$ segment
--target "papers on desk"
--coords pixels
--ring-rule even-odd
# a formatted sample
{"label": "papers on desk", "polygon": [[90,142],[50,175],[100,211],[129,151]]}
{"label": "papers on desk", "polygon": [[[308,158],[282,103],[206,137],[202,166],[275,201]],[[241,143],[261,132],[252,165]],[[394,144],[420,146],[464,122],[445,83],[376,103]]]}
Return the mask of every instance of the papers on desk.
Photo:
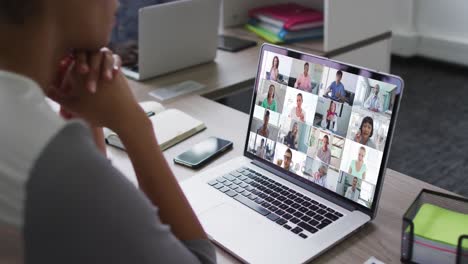
{"label": "papers on desk", "polygon": [[183,82],[172,85],[162,88],[157,89],[150,92],[150,95],[154,97],[160,101],[163,102],[167,100],[197,91],[204,89],[206,86],[200,83],[193,81],[187,81]]}
{"label": "papers on desk", "polygon": [[[204,123],[181,111],[176,109],[166,109],[161,105],[155,102],[151,102],[150,104],[140,103],[152,122],[155,134],[159,144],[162,150],[165,150],[205,129],[206,127]],[[118,135],[109,129],[105,129],[104,132],[107,144],[121,149],[125,149]]]}
{"label": "papers on desk", "polygon": [[369,258],[366,262],[363,263],[366,264],[385,264],[385,263],[381,261],[374,257]]}

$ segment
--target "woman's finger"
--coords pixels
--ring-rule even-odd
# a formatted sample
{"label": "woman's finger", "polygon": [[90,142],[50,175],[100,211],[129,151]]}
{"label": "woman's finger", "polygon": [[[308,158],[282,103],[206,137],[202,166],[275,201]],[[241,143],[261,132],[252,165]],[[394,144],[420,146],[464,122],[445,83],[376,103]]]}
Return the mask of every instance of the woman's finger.
{"label": "woman's finger", "polygon": [[66,84],[66,80],[74,69],[76,64],[74,57],[71,54],[60,61],[59,67],[56,74],[55,79],[53,86],[61,92],[63,93],[67,93],[70,91],[70,87]]}
{"label": "woman's finger", "polygon": [[123,63],[121,58],[118,54],[114,54],[112,55],[113,57],[113,62],[114,62],[113,66],[113,70],[115,71],[119,71],[121,69],[122,65],[122,63]]}
{"label": "woman's finger", "polygon": [[114,57],[113,59],[112,52],[107,48],[102,48],[100,52],[102,53],[101,70],[101,78],[104,79],[109,80],[109,81],[113,79]]}
{"label": "woman's finger", "polygon": [[88,62],[88,57],[86,53],[87,52],[79,52],[75,54],[76,60],[76,68],[78,72],[78,73],[85,74],[89,72],[90,68]]}
{"label": "woman's finger", "polygon": [[88,75],[87,86],[88,90],[92,93],[95,93],[97,89],[97,83],[99,79],[100,73],[100,69],[101,65],[102,57],[103,56],[101,52],[96,52],[98,53],[93,53],[88,55],[90,70],[90,71]]}

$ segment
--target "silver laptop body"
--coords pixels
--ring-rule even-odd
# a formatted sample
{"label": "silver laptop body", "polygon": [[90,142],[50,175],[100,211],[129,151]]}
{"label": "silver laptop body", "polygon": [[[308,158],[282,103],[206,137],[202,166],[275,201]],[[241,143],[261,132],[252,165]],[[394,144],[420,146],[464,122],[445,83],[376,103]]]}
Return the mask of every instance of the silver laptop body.
{"label": "silver laptop body", "polygon": [[220,0],[182,0],[143,8],[139,10],[138,67],[123,68],[124,73],[129,77],[136,80],[144,80],[196,65],[212,61],[216,58],[218,29],[220,12]]}
{"label": "silver laptop body", "polygon": [[[183,190],[207,233],[212,241],[241,260],[250,263],[304,263],[316,257],[350,235],[375,217],[381,192],[389,150],[403,88],[403,81],[398,77],[389,75],[272,45],[264,44],[261,51],[258,72],[253,97],[244,155],[201,173],[182,183]],[[292,87],[297,79],[293,75],[300,71],[303,64],[307,61],[312,66],[308,69],[322,69],[321,81],[331,79],[325,76],[326,68],[330,74],[336,69],[343,70],[348,85],[351,79],[356,79],[356,85],[364,88],[356,88],[351,101],[341,103],[342,109],[351,107],[351,117],[365,108],[364,103],[368,96],[359,90],[368,93],[376,82],[380,84],[383,96],[392,95],[390,101],[381,112],[369,113],[375,120],[374,124],[383,127],[377,120],[388,120],[386,140],[375,143],[375,148],[380,148],[381,163],[375,168],[368,164],[366,179],[358,179],[361,193],[356,202],[344,197],[344,190],[353,189],[346,177],[355,177],[348,174],[348,164],[342,165],[346,170],[340,171],[335,187],[322,187],[312,182],[306,159],[305,166],[299,162],[294,173],[277,165],[283,158],[283,153],[275,153],[271,160],[266,160],[269,154],[252,153],[262,148],[252,147],[253,142],[258,142],[259,131],[254,127],[262,101],[262,82],[266,82],[265,78],[270,78],[270,67],[275,56],[280,58],[279,74],[284,74],[281,79],[284,83],[267,82],[276,85],[276,99],[280,101],[283,96],[283,113],[287,113],[285,109],[289,92],[304,92]],[[308,126],[311,131],[317,129],[339,140],[338,131],[328,130],[321,126],[324,122],[313,122]],[[281,127],[277,136],[266,136],[266,141],[271,143],[276,142],[276,151],[281,145]],[[366,181],[375,181],[371,195],[365,193],[368,188]],[[328,83],[316,84],[318,98],[320,89],[326,88]],[[299,219],[300,223],[291,223],[292,218],[286,215]],[[329,179],[333,169],[330,163],[328,167]],[[345,87],[349,97],[353,89]],[[342,151],[341,161],[344,162],[346,153]],[[273,134],[275,128],[270,125],[269,132]],[[288,72],[284,69],[285,64],[292,69]],[[374,149],[364,146],[370,154]],[[278,91],[285,88],[285,96]],[[285,204],[286,200],[293,200],[292,204]],[[287,211],[294,203],[296,208]],[[346,149],[348,135],[344,139]],[[297,155],[301,155],[299,151],[292,151]],[[367,161],[376,159],[369,156]],[[241,192],[237,192],[237,187],[241,187]],[[270,121],[274,116],[271,110]],[[358,82],[362,80],[369,80],[369,82]],[[312,165],[316,160],[310,159]],[[278,199],[284,194],[286,198]],[[351,145],[358,143],[349,141]]]}

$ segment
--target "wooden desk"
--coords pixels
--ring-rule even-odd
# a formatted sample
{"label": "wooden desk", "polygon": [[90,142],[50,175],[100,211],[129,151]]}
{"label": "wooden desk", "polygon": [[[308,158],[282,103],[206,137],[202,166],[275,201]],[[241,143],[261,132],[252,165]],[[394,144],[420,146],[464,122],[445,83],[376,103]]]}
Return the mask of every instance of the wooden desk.
{"label": "wooden desk", "polygon": [[[200,171],[202,171],[206,168],[196,171],[190,169],[173,163],[173,158],[188,149],[193,145],[211,136],[218,136],[233,141],[234,145],[233,149],[210,164],[212,166],[222,163],[236,156],[242,155],[247,131],[248,116],[238,111],[197,95],[193,95],[166,105],[165,108],[177,108],[205,122],[207,129],[166,150],[164,154],[174,173],[179,181],[187,179]],[[113,164],[134,182],[136,183],[136,178],[126,152],[120,150],[112,147],[108,147],[108,151],[109,157],[113,160]]]}
{"label": "wooden desk", "polygon": [[255,77],[257,70],[258,59],[260,46],[256,46],[237,53],[232,53],[218,50],[215,61],[203,64],[185,69],[149,80],[142,83],[133,82],[136,86],[140,85],[144,85],[152,87],[152,91],[185,81],[192,80],[203,84],[207,87],[200,91],[194,93],[205,96],[211,99],[216,99],[236,91],[245,84],[251,82]]}
{"label": "wooden desk", "polygon": [[[362,263],[371,256],[375,256],[386,263],[399,263],[400,251],[400,233],[403,214],[422,188],[448,192],[441,189],[389,169],[387,172],[377,218],[355,234],[316,259],[313,263]],[[178,165],[174,165],[172,161],[173,157],[186,150],[192,145],[210,136],[219,136],[234,141],[234,149],[213,162],[209,166],[215,166],[243,153],[248,119],[247,115],[202,97],[194,95],[166,105],[167,108],[178,108],[205,122],[208,128],[204,131],[165,151],[165,156],[179,181],[193,177],[197,172]],[[10,230],[0,228],[0,263],[22,263],[15,260],[21,255],[19,248],[12,246],[12,241],[16,240],[14,233]],[[132,182],[136,183],[135,176],[130,162],[125,152],[109,147],[108,152],[115,166],[123,172]],[[221,249],[217,248],[219,263],[237,263],[240,262]],[[140,100],[148,100],[147,91],[150,89],[140,85],[133,88]]]}
{"label": "wooden desk", "polygon": [[[375,256],[386,263],[399,263],[400,255],[400,234],[403,214],[415,198],[422,188],[440,191],[444,190],[399,173],[389,169],[387,172],[377,218],[355,234],[316,259],[316,263],[362,263],[370,257]],[[179,181],[192,177],[198,172],[176,165],[172,161],[173,157],[188,149],[194,144],[210,136],[218,136],[234,141],[234,149],[209,165],[209,167],[218,165],[236,156],[242,155],[245,141],[248,119],[248,115],[199,96],[190,96],[166,105],[167,108],[178,108],[205,122],[208,128],[203,132],[165,151],[165,156]],[[125,152],[112,148],[108,148],[114,164],[135,183],[135,176]],[[238,263],[238,261],[227,253],[217,248],[219,263]],[[140,86],[135,89],[136,94],[141,94],[144,87]]]}
{"label": "wooden desk", "polygon": [[[258,45],[236,53],[229,52],[218,50],[216,58],[214,62],[207,63],[185,69],[158,77],[141,83],[133,82],[133,86],[147,86],[152,87],[151,90],[156,90],[185,81],[192,80],[204,84],[206,88],[195,93],[211,99],[218,99],[232,93],[253,83],[257,70],[258,59],[261,46],[264,41],[252,33],[242,28],[224,29],[224,34],[257,41]],[[378,69],[382,71],[388,71],[390,60],[390,50],[385,48],[390,42],[391,36],[391,32],[387,32],[369,39],[354,43],[342,48],[324,52],[323,40],[311,40],[287,45],[283,45],[286,47],[320,56],[332,58],[372,69]]]}

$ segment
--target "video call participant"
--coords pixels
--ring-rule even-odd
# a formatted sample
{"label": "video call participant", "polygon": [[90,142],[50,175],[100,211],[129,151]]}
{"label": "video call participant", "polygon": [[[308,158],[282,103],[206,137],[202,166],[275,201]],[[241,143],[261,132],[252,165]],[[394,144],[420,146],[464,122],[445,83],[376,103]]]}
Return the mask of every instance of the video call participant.
{"label": "video call participant", "polygon": [[329,109],[327,110],[326,117],[326,128],[329,129],[335,130],[335,127],[337,119],[336,107],[336,103],[334,101],[330,101]]}
{"label": "video call participant", "polygon": [[317,155],[318,158],[323,162],[327,164],[330,164],[331,160],[331,151],[329,147],[328,148],[329,143],[329,139],[328,135],[325,135],[322,140],[322,147],[318,150]]}
{"label": "video call participant", "polygon": [[263,123],[261,127],[257,129],[257,134],[258,134],[266,138],[268,138],[269,134],[268,123],[269,123],[270,111],[266,110],[264,116]]}
{"label": "video call participant", "polygon": [[354,176],[353,181],[351,186],[347,188],[347,190],[345,194],[345,197],[354,201],[358,201],[360,192],[359,191],[357,188],[358,178]]}
{"label": "video call participant", "polygon": [[311,181],[323,187],[326,187],[327,173],[327,168],[325,165],[321,165],[318,170],[318,171],[313,174]]}
{"label": "video call participant", "polygon": [[264,99],[261,106],[267,109],[277,112],[277,103],[275,99],[275,87],[273,84],[269,86],[269,88],[267,98]]}
{"label": "video call participant", "polygon": [[364,107],[371,111],[376,112],[381,112],[382,110],[380,100],[378,96],[380,88],[378,84],[376,84],[376,86],[372,89],[372,93],[371,94],[366,100],[364,104]]}
{"label": "video call participant", "polygon": [[297,146],[298,128],[298,124],[295,122],[291,131],[288,132],[284,139],[284,144],[288,146],[288,147],[292,149],[297,150]]}
{"label": "video call participant", "polygon": [[366,164],[364,163],[364,159],[366,154],[366,150],[365,148],[361,146],[358,153],[358,159],[356,160],[352,160],[349,168],[348,173],[359,178],[364,180],[366,176],[366,172],[367,168]]}
{"label": "video call participant", "polygon": [[367,116],[362,121],[359,130],[356,134],[354,140],[359,143],[363,145],[365,145],[369,147],[376,148],[375,144],[371,138],[373,135],[373,129],[374,123],[373,125],[373,120],[371,117]]}
{"label": "video call participant", "polygon": [[275,148],[271,146],[271,144],[266,143],[265,146],[265,153],[264,158],[270,161],[272,161],[275,153],[274,149]]}
{"label": "video call participant", "polygon": [[262,138],[261,140],[260,147],[259,145],[256,151],[256,155],[261,158],[264,158],[266,150],[265,143],[265,139]]}
{"label": "video call participant", "polygon": [[303,73],[299,75],[298,79],[297,79],[294,87],[304,91],[311,92],[312,90],[311,79],[309,73],[309,63],[306,62],[304,65],[304,71]]}
{"label": "video call participant", "polygon": [[270,71],[269,77],[266,79],[274,81],[278,81],[279,73],[279,59],[276,55],[273,59],[272,64]]}
{"label": "video call participant", "polygon": [[288,148],[285,152],[284,157],[283,168],[289,171],[294,172],[294,170],[292,164],[292,153],[291,149]]}
{"label": "video call participant", "polygon": [[336,76],[336,80],[333,82],[331,84],[328,88],[325,93],[326,96],[330,91],[332,96],[328,96],[332,99],[336,101],[342,102],[346,102],[347,101],[345,97],[346,93],[345,92],[345,88],[342,82],[341,82],[343,74],[343,72],[341,71],[337,71]]}
{"label": "video call participant", "polygon": [[291,109],[291,112],[289,116],[292,119],[296,121],[305,122],[306,117],[306,113],[305,112],[302,108],[303,98],[303,96],[300,92],[298,95],[297,93],[296,101],[297,105]]}

